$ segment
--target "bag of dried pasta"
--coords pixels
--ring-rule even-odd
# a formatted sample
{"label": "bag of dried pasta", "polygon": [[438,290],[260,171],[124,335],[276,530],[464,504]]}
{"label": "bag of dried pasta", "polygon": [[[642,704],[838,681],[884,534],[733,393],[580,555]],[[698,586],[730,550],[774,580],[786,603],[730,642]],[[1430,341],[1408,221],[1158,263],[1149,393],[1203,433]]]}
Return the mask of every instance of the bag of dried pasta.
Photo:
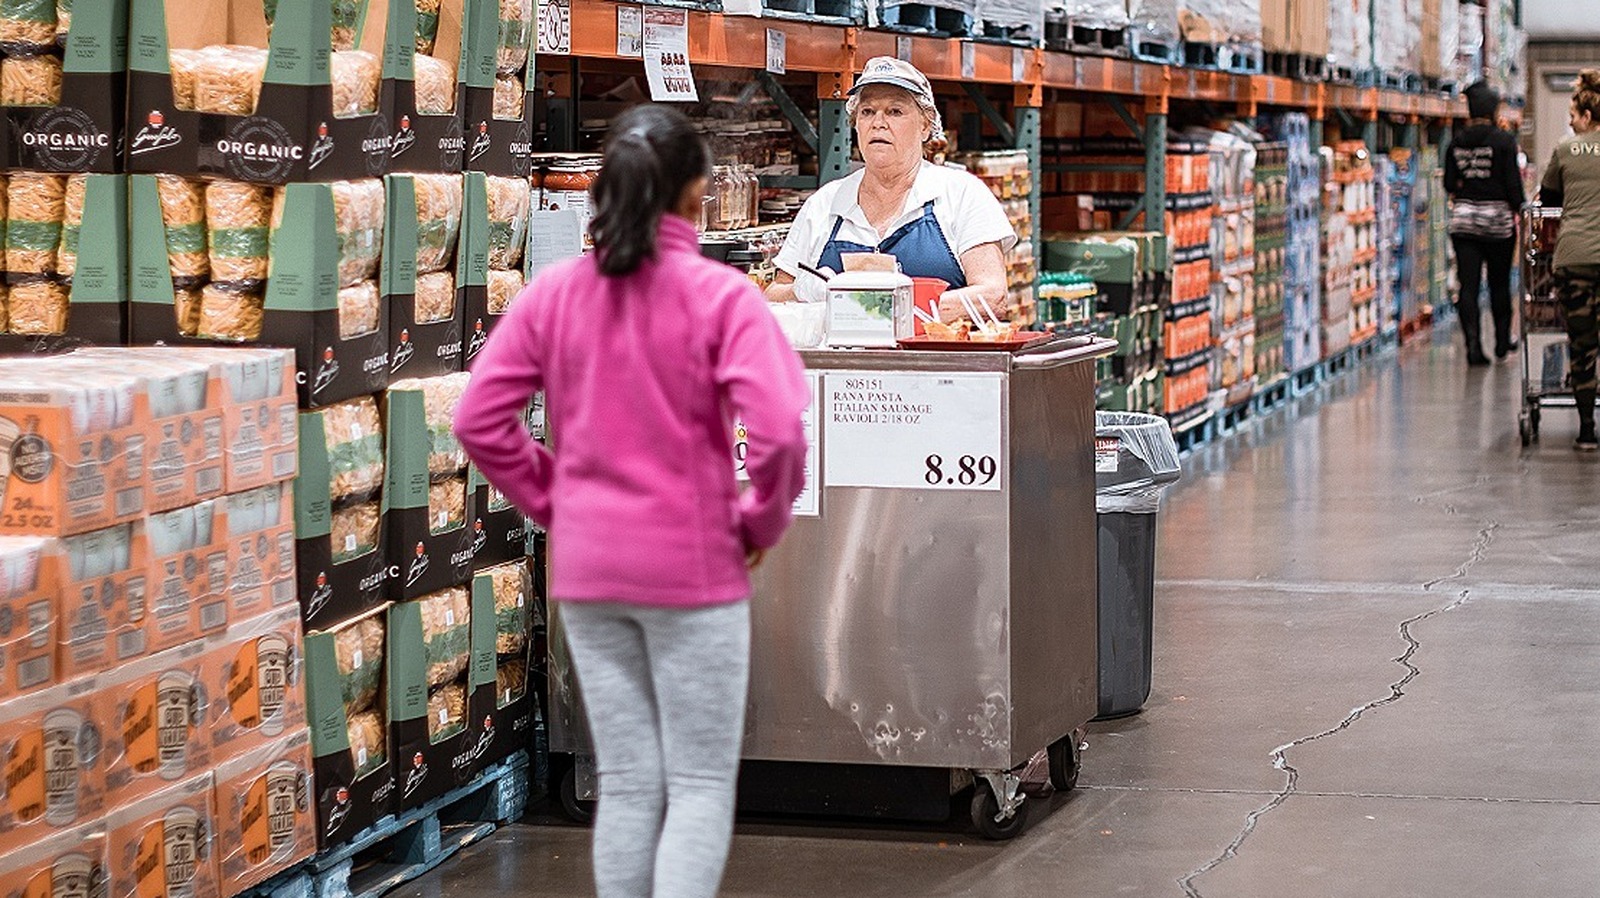
{"label": "bag of dried pasta", "polygon": [[430,743],[435,744],[458,734],[465,729],[466,707],[466,691],[463,686],[452,683],[430,693],[428,703],[428,723]]}
{"label": "bag of dried pasta", "polygon": [[198,111],[226,115],[253,115],[256,110],[268,61],[268,51],[262,48],[239,45],[221,45],[206,47],[199,55],[193,90],[194,105]]}
{"label": "bag of dried pasta", "polygon": [[172,49],[169,53],[169,67],[172,81],[174,97],[174,108],[181,110],[197,110],[196,97],[196,87],[200,71],[206,58],[203,50],[185,49]]}
{"label": "bag of dried pasta", "polygon": [[525,562],[515,562],[496,566],[485,572],[491,579],[496,618],[496,652],[501,655],[521,654],[526,647],[532,623],[532,603],[533,593],[531,573]]}
{"label": "bag of dried pasta", "polygon": [[520,271],[510,270],[490,270],[488,274],[487,295],[487,308],[489,313],[495,315],[505,314],[516,297],[527,284]]}
{"label": "bag of dried pasta", "polygon": [[0,0],[0,43],[39,48],[51,46],[56,42],[58,24],[55,0]]}
{"label": "bag of dried pasta", "polygon": [[339,331],[342,341],[378,331],[381,309],[381,299],[377,281],[364,281],[352,286],[341,288],[338,293]]}
{"label": "bag of dried pasta", "polygon": [[416,0],[415,5],[417,16],[416,22],[415,49],[419,55],[432,55],[435,45],[439,21],[440,0]]}
{"label": "bag of dried pasta", "polygon": [[377,550],[379,543],[379,532],[381,525],[381,508],[378,502],[367,502],[336,509],[332,512],[331,525],[332,563],[336,565],[361,557]]}
{"label": "bag of dried pasta", "polygon": [[495,80],[493,99],[493,117],[498,120],[522,120],[524,115],[525,91],[524,84],[519,76],[512,74],[498,74]]}
{"label": "bag of dried pasta", "polygon": [[331,0],[331,44],[334,51],[343,51],[353,49],[362,12],[363,0]]}
{"label": "bag of dried pasta", "polygon": [[58,250],[58,273],[70,279],[75,273],[84,213],[88,175],[79,173],[68,176],[64,198],[64,212],[60,246]]}
{"label": "bag of dried pasta", "polygon": [[178,282],[195,282],[209,276],[210,264],[207,249],[205,183],[173,175],[156,175],[156,183],[162,211],[169,265],[174,280]]}
{"label": "bag of dried pasta", "polygon": [[497,52],[497,71],[506,74],[519,74],[526,68],[533,34],[534,0],[499,0],[499,38]]}
{"label": "bag of dried pasta", "polygon": [[9,289],[2,279],[0,279],[0,333],[9,333]]}
{"label": "bag of dried pasta", "polygon": [[419,275],[443,270],[453,259],[462,216],[463,180],[460,174],[419,174],[411,176],[413,180],[418,224],[417,235],[416,270]]}
{"label": "bag of dried pasta", "polygon": [[466,454],[452,428],[452,423],[471,376],[465,372],[434,377],[405,379],[389,386],[390,393],[412,391],[421,393],[429,437],[429,471],[432,476],[453,475],[467,466]]}
{"label": "bag of dried pasta", "polygon": [[497,269],[515,269],[520,265],[529,217],[531,189],[529,180],[525,178],[491,176],[486,176],[489,226],[489,265]]}
{"label": "bag of dried pasta", "polygon": [[429,489],[429,526],[431,535],[438,535],[456,530],[465,525],[467,485],[465,476],[455,476],[431,483]]}
{"label": "bag of dried pasta", "polygon": [[8,293],[9,329],[12,334],[33,335],[57,335],[66,333],[69,310],[69,291],[63,284],[44,277],[37,277],[10,284]]}
{"label": "bag of dried pasta", "polygon": [[51,53],[11,55],[0,61],[0,106],[57,106],[61,100],[63,66],[61,58]]}
{"label": "bag of dried pasta", "polygon": [[238,283],[252,283],[266,280],[269,270],[269,229],[273,206],[273,191],[269,187],[228,180],[217,180],[206,183],[205,196],[208,253],[211,275],[214,280]]}
{"label": "bag of dried pasta", "polygon": [[386,735],[383,715],[373,711],[366,711],[350,716],[347,721],[347,734],[355,769],[354,778],[358,779],[382,767],[386,762]]}
{"label": "bag of dried pasta", "polygon": [[511,658],[499,662],[496,669],[496,691],[497,707],[502,708],[523,697],[527,690],[527,662],[521,658]]}
{"label": "bag of dried pasta", "polygon": [[198,288],[176,288],[174,295],[174,308],[177,321],[178,332],[181,336],[196,337],[199,332],[202,303],[202,290]]}
{"label": "bag of dried pasta", "polygon": [[55,0],[57,24],[57,42],[64,46],[71,30],[73,0]]}
{"label": "bag of dried pasta", "polygon": [[264,316],[264,298],[257,286],[215,282],[202,287],[197,332],[201,338],[231,342],[253,342],[260,339]]}
{"label": "bag of dried pasta", "polygon": [[338,631],[335,635],[335,649],[336,661],[343,688],[343,703],[348,716],[375,706],[384,667],[385,629],[381,616],[369,616]]}
{"label": "bag of dried pasta", "polygon": [[345,50],[332,54],[330,71],[332,80],[333,115],[343,118],[372,114],[377,111],[381,73],[381,63],[377,56],[369,52],[357,50]]}
{"label": "bag of dried pasta", "polygon": [[467,669],[470,651],[470,599],[466,588],[455,587],[418,599],[422,620],[424,651],[424,660],[427,667],[427,682],[430,689],[452,682]]}
{"label": "bag of dried pasta", "polygon": [[385,209],[385,194],[383,182],[377,179],[334,182],[331,186],[340,248],[340,284],[346,286],[376,277],[381,256]]}
{"label": "bag of dried pasta", "polygon": [[385,461],[381,420],[376,402],[371,396],[365,396],[327,406],[318,412],[322,418],[330,469],[330,497],[335,503],[376,495],[383,482]]}
{"label": "bag of dried pasta", "polygon": [[7,185],[6,228],[6,271],[11,274],[52,274],[56,271],[57,255],[65,209],[66,176],[27,172],[13,172]]}
{"label": "bag of dried pasta", "polygon": [[456,295],[454,275],[447,270],[420,275],[416,278],[413,299],[414,322],[419,323],[435,323],[449,320],[454,316]]}
{"label": "bag of dried pasta", "polygon": [[418,113],[428,115],[449,115],[454,113],[456,105],[456,75],[454,67],[447,62],[432,56],[419,54],[415,56],[414,75],[415,105]]}

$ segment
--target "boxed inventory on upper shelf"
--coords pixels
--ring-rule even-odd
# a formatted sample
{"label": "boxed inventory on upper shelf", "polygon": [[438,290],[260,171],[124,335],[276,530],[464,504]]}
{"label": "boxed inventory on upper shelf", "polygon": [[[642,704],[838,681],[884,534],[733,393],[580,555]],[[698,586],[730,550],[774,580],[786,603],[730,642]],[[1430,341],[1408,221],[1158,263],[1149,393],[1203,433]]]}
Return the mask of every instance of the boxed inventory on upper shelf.
{"label": "boxed inventory on upper shelf", "polygon": [[71,341],[115,345],[126,340],[127,312],[128,233],[123,225],[127,210],[127,179],[121,175],[63,174],[17,171],[0,177],[0,214],[5,230],[4,266],[8,276],[0,287],[0,351],[39,351]]}

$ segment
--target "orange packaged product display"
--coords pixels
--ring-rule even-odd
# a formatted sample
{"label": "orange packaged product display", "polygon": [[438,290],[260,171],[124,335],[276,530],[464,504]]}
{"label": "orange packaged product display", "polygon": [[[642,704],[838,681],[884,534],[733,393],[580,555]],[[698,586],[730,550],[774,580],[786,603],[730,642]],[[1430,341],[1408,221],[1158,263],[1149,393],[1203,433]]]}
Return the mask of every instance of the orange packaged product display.
{"label": "orange packaged product display", "polygon": [[202,360],[212,365],[221,383],[219,405],[222,412],[225,491],[231,495],[269,484],[293,479],[298,465],[297,436],[298,413],[293,350],[261,347],[179,347],[130,351]]}
{"label": "orange packaged product display", "polygon": [[57,678],[63,681],[82,675],[98,673],[148,653],[147,611],[151,558],[143,520],[61,539],[56,544],[56,571],[63,584],[59,592]]}
{"label": "orange packaged product display", "polygon": [[7,898],[103,898],[110,875],[107,833],[104,826],[96,824],[62,831],[0,855],[0,896]]}
{"label": "orange packaged product display", "polygon": [[302,639],[298,604],[234,625],[225,634],[207,639],[203,687],[210,698],[207,715],[213,758],[218,762],[256,752],[307,720],[301,651]]}
{"label": "orange packaged product display", "polygon": [[69,370],[53,359],[27,359],[0,362],[0,535],[74,535],[137,519],[146,510],[145,469],[149,418],[139,377],[107,368],[91,371]]}
{"label": "orange packaged product display", "polygon": [[226,541],[228,572],[228,619],[233,622],[242,621],[278,608],[296,605],[294,518],[292,486],[285,483],[275,483],[226,497],[227,512]]}
{"label": "orange packaged product display", "polygon": [[247,755],[217,765],[214,802],[222,895],[235,895],[311,856],[316,848],[316,816],[312,796],[312,756],[308,729],[303,727]]}
{"label": "orange packaged product display", "polygon": [[221,898],[214,811],[214,778],[209,771],[163,789],[109,813],[106,825],[110,871],[109,891],[98,893],[110,898]]}
{"label": "orange packaged product display", "polygon": [[97,678],[88,677],[13,699],[0,706],[0,756],[3,760],[5,791],[0,800],[0,859],[18,849],[38,844],[51,836],[101,820],[105,809],[105,776],[101,729],[96,717]]}
{"label": "orange packaged product display", "polygon": [[0,537],[0,701],[52,685],[56,680],[55,658],[58,640],[56,599],[60,586],[56,571],[57,547],[53,539],[34,537]]}
{"label": "orange packaged product display", "polygon": [[108,807],[127,804],[210,769],[213,760],[207,714],[208,704],[214,700],[203,681],[206,642],[193,643],[137,661],[101,677],[95,717],[102,729]]}
{"label": "orange packaged product display", "polygon": [[147,517],[146,534],[151,556],[151,575],[147,618],[148,651],[159,652],[225,629],[228,623],[228,557],[226,501],[213,500]]}

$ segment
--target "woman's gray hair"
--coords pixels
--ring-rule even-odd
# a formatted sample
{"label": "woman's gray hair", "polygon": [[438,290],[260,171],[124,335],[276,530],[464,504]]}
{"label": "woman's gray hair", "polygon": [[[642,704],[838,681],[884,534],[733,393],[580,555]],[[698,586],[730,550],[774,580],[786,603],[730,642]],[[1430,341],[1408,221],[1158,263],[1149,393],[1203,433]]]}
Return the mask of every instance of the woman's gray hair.
{"label": "woman's gray hair", "polygon": [[[912,98],[924,116],[925,123],[930,127],[930,134],[927,143],[940,139],[943,135],[942,117],[936,105],[923,96],[910,91],[903,91]],[[847,118],[852,131],[856,126],[861,96],[860,92],[849,96],[846,103]]]}

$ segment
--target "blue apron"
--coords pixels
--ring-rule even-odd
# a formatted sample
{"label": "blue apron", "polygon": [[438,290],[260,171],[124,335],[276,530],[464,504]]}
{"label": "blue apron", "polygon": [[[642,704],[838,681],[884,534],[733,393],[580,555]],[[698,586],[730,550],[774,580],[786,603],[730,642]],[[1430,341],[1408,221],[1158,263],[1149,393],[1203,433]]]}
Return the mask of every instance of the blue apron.
{"label": "blue apron", "polygon": [[967,286],[967,279],[935,216],[933,200],[923,205],[923,215],[898,229],[874,247],[839,239],[838,235],[843,222],[843,217],[837,217],[832,231],[822,251],[817,265],[843,273],[842,253],[886,253],[896,257],[904,274],[911,277],[930,277],[944,280],[951,290]]}

